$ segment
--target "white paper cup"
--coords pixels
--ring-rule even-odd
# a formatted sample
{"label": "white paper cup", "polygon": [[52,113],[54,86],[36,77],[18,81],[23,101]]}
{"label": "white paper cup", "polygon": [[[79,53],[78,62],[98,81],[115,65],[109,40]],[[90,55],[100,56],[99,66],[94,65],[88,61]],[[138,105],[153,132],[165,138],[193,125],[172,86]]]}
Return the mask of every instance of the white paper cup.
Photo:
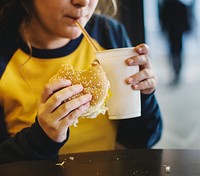
{"label": "white paper cup", "polygon": [[141,116],[141,102],[140,91],[138,90],[133,90],[130,85],[128,85],[125,81],[126,78],[138,72],[139,70],[139,66],[130,66],[126,65],[125,61],[126,59],[131,57],[137,55],[133,50],[133,47],[129,48],[126,48],[114,49],[102,51],[95,53],[96,55],[96,59],[98,59],[106,74],[110,82],[112,96],[107,100],[106,104],[108,108],[108,111],[109,119],[125,119],[137,117]]}

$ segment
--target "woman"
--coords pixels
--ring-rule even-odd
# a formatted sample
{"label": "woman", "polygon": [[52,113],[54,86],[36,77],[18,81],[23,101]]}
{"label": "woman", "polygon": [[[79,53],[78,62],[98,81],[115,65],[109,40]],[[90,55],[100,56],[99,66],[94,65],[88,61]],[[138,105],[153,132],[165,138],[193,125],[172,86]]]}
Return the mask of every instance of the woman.
{"label": "woman", "polygon": [[[0,3],[0,49],[1,74],[0,91],[1,100],[0,109],[0,137],[1,142],[0,147],[0,151],[4,151],[0,158],[1,162],[6,162],[29,159],[55,159],[59,153],[115,149],[116,137],[120,145],[127,147],[150,147],[158,141],[161,135],[162,123],[158,104],[153,93],[154,93],[156,85],[156,79],[147,56],[148,52],[148,47],[143,44],[136,46],[135,50],[140,55],[137,57],[126,59],[127,66],[140,65],[140,72],[125,79],[127,83],[134,89],[141,90],[142,94],[142,117],[117,123],[116,121],[109,121],[106,115],[100,115],[94,119],[85,119],[79,118],[89,107],[92,98],[90,93],[70,101],[62,102],[84,89],[81,85],[71,85],[70,80],[59,80],[49,83],[48,80],[55,74],[62,64],[66,63],[71,64],[78,69],[85,69],[89,67],[94,58],[93,51],[81,34],[81,32],[75,24],[77,20],[87,29],[90,34],[98,44],[99,49],[105,49],[132,46],[122,25],[111,19],[105,16],[95,15],[94,13],[99,0],[22,0],[18,1],[6,0]],[[79,117],[78,128],[71,126]],[[70,130],[70,139],[68,140],[69,132]]]}

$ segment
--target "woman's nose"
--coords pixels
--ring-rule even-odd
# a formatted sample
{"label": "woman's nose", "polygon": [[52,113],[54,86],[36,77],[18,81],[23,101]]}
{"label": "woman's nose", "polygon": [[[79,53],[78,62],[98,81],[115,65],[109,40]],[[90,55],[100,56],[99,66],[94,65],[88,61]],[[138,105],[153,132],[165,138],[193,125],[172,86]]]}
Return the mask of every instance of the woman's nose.
{"label": "woman's nose", "polygon": [[83,7],[88,5],[90,0],[72,0],[72,4],[79,7]]}

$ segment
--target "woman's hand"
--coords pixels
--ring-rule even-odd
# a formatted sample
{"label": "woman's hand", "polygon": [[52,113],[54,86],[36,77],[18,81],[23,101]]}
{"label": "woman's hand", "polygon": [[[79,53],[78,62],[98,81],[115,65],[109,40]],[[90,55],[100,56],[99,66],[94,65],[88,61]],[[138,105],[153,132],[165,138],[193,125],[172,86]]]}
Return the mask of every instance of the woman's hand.
{"label": "woman's hand", "polygon": [[127,78],[126,81],[129,84],[131,84],[131,87],[136,90],[142,90],[140,91],[144,94],[150,94],[156,89],[157,81],[155,74],[152,69],[151,66],[150,60],[148,55],[149,49],[149,47],[145,44],[139,44],[141,45],[137,45],[134,49],[134,51],[138,53],[138,55],[127,59],[126,62],[129,66],[139,65],[140,71],[137,73]]}
{"label": "woman's hand", "polygon": [[41,127],[44,131],[53,141],[57,142],[61,142],[65,140],[66,138],[66,134],[69,126],[70,126],[89,108],[92,97],[90,94],[86,94],[77,98],[75,98],[71,100],[69,100],[69,98],[78,93],[82,92],[84,86],[80,85],[71,85],[71,81],[62,79],[60,80],[55,80],[52,82],[46,84],[42,93],[40,103],[39,101],[38,108],[38,121]]}

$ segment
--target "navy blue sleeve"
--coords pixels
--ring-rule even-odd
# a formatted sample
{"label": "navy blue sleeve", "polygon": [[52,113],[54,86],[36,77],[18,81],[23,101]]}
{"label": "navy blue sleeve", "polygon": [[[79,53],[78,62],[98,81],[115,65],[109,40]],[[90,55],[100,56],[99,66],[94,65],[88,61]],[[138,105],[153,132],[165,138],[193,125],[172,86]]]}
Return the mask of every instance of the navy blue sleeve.
{"label": "navy blue sleeve", "polygon": [[69,130],[67,134],[67,138],[64,142],[60,143],[55,142],[50,139],[44,132],[39,125],[37,121],[31,126],[31,127],[23,129],[23,130],[17,133],[14,137],[10,137],[0,143],[0,164],[4,163],[17,161],[24,160],[38,160],[53,159],[51,160],[57,159],[58,153],[60,149],[65,143],[67,141],[69,134]]}
{"label": "navy blue sleeve", "polygon": [[[162,118],[159,106],[154,93],[150,95],[141,95],[141,107],[142,111],[141,113],[141,117],[124,120],[119,121],[118,125],[117,141],[121,144],[128,148],[151,148],[155,143],[159,141],[162,133]],[[111,18],[105,16],[99,15],[94,15],[93,17],[87,25],[86,28],[92,37],[96,39],[99,43],[102,46],[106,49],[118,48],[125,47],[131,47],[132,45],[125,29],[123,25],[115,20]]]}

